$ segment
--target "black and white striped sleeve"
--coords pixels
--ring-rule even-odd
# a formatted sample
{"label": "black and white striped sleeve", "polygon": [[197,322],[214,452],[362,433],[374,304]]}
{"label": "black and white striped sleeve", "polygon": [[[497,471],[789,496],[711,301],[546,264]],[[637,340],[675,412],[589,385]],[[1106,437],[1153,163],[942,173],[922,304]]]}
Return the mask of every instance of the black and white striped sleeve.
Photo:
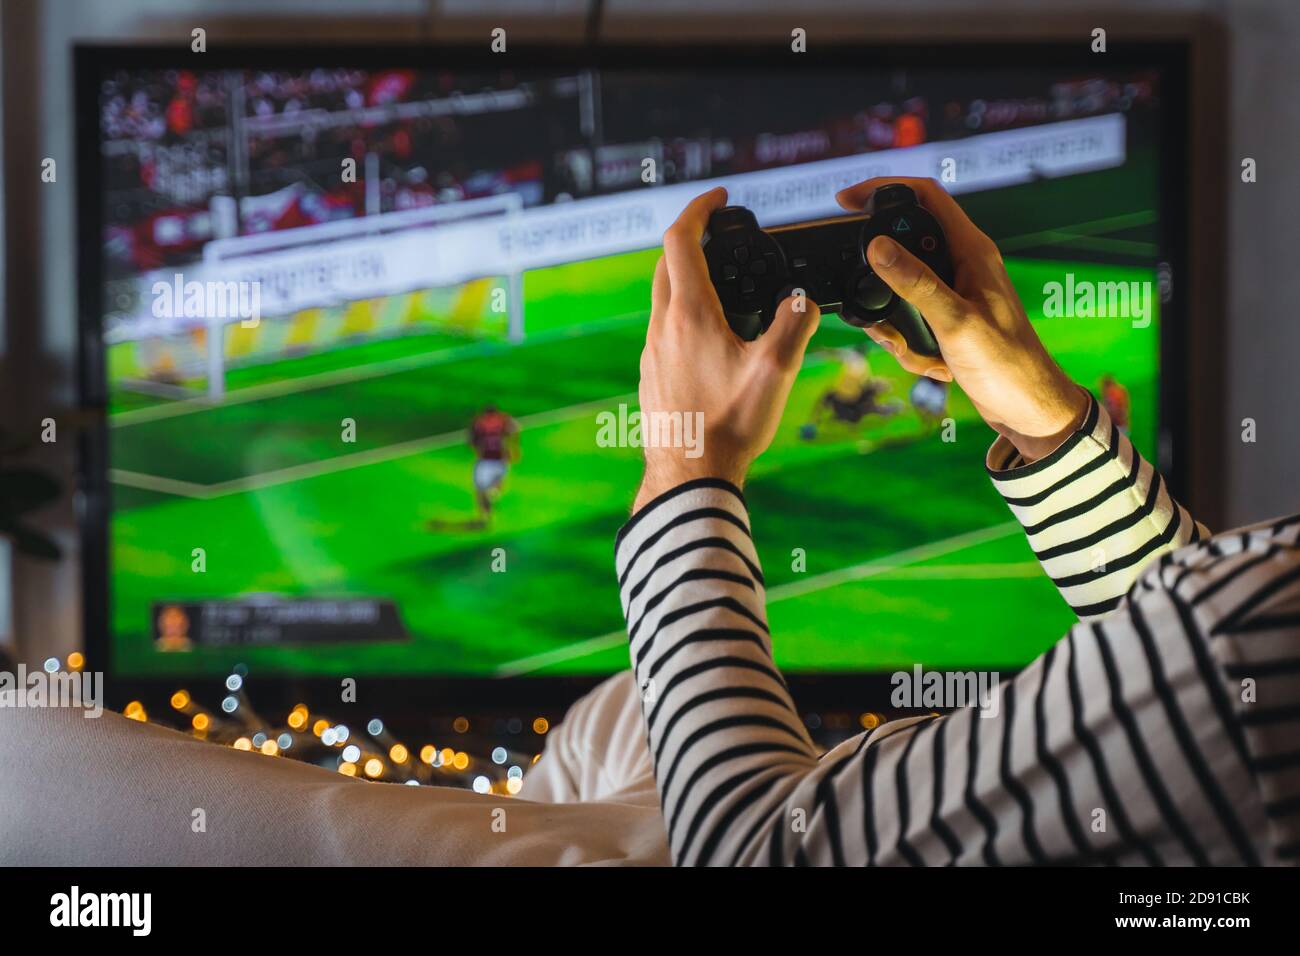
{"label": "black and white striped sleeve", "polygon": [[[1227,649],[1211,640],[1212,627],[1178,593],[1179,576],[1190,582],[1188,550],[1232,570],[1236,562],[1195,547],[1152,563],[1119,612],[1076,627],[1012,680],[1000,681],[981,704],[946,715],[893,721],[818,756],[773,661],[765,611],[764,584],[741,492],[724,481],[707,479],[682,484],[641,509],[618,536],[616,562],[645,727],[673,858],[677,864],[1021,864],[1044,863],[1250,864],[1285,859],[1295,831],[1270,828],[1277,815],[1296,812],[1289,768],[1265,805],[1258,782],[1259,767],[1288,759],[1276,734],[1267,741],[1243,730],[1248,721],[1229,684]],[[1253,719],[1295,718],[1294,687],[1289,699]],[[1199,595],[1215,585],[1199,578]],[[1243,578],[1236,588],[1261,588]]]}
{"label": "black and white striped sleeve", "polygon": [[1093,399],[1084,424],[1051,455],[1026,465],[1009,441],[1000,437],[989,450],[986,465],[995,486],[1023,526],[1031,546],[1048,575],[1081,620],[1101,616],[1116,608],[1145,565],[1160,555],[1208,537],[1208,531],[1171,497],[1163,477],[1137,453],[1127,436],[1116,427],[1100,403]]}
{"label": "black and white striped sleeve", "polygon": [[766,618],[764,583],[741,492],[725,480],[703,479],[682,484],[643,507],[621,531],[616,544],[616,563],[632,658],[674,860],[699,864],[753,862],[767,854],[773,819],[787,802],[806,790],[819,768],[816,749],[795,712],[785,683],[773,662]]}

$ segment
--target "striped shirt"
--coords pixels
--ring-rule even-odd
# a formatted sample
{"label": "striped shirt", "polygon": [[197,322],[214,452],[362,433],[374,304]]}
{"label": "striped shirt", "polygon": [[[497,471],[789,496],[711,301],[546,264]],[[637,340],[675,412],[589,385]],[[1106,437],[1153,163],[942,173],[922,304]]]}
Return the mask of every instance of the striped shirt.
{"label": "striped shirt", "polygon": [[1297,861],[1300,844],[1300,515],[1212,538],[1169,494],[1164,482],[1094,401],[1083,426],[1051,455],[1026,466],[1001,437],[989,451],[988,469],[1049,575],[1081,622],[1012,680],[1000,681],[995,707],[890,722],[819,755],[773,662],[765,606],[765,586],[742,493],[724,480],[700,479],[675,487],[641,509],[617,535],[616,561],[633,665],[673,859],[677,864],[1267,864]]}

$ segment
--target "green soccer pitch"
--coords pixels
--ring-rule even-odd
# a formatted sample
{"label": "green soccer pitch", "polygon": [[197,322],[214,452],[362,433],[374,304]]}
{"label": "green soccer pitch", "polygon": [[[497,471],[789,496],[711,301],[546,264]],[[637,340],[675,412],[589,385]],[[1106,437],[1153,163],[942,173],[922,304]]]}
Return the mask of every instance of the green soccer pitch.
{"label": "green soccer pitch", "polygon": [[[133,675],[217,675],[241,661],[258,673],[505,675],[595,674],[628,665],[612,560],[613,543],[639,479],[639,451],[597,446],[597,413],[634,403],[655,250],[530,272],[525,279],[528,338],[521,344],[428,335],[377,341],[229,372],[225,403],[161,402],[115,394],[110,435],[114,497],[110,533],[110,597],[116,670]],[[861,333],[828,316],[815,336],[774,443],[755,465],[746,492],[765,576],[778,665],[793,671],[881,670],[913,665],[1013,667],[1026,663],[1069,627],[1074,618],[1043,573],[982,467],[992,434],[956,388],[949,401],[956,441],[923,427],[906,401],[912,379],[878,348],[869,353],[873,372],[887,378],[906,411],[859,427],[826,427],[810,442],[798,432],[839,369],[823,350],[862,342]],[[1011,277],[1049,350],[1076,380],[1092,389],[1109,372],[1131,391],[1134,441],[1148,457],[1156,441],[1158,315],[1143,329],[1122,318],[1044,318],[1042,306],[1047,281],[1155,281],[1151,268],[1089,262],[1087,253],[1124,253],[1141,262],[1151,214],[1103,211],[1095,220],[1023,238],[1020,248],[1060,245],[1061,258],[1015,258],[1016,236],[1000,236]],[[250,595],[392,598],[411,637],[408,642],[198,649],[169,655],[152,649],[150,613],[152,602]],[[489,401],[520,421],[522,459],[511,468],[489,530],[462,530],[474,511],[467,423]],[[191,572],[191,551],[206,550],[206,572]],[[356,421],[356,442],[342,442],[340,422]],[[505,572],[493,572],[494,549],[504,549]]]}

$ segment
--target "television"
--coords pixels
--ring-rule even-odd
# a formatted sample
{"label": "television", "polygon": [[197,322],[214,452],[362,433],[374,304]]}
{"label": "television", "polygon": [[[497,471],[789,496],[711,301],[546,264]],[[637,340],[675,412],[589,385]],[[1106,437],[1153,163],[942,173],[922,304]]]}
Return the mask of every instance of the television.
{"label": "television", "polygon": [[[541,696],[572,692],[628,665],[611,550],[639,481],[640,449],[601,438],[601,426],[635,413],[639,363],[660,236],[690,198],[719,183],[768,226],[836,214],[835,191],[875,175],[935,176],[997,245],[1038,333],[1069,374],[1115,408],[1137,447],[1180,487],[1185,302],[1173,280],[1186,262],[1186,47],[1158,42],[1095,55],[1071,44],[852,47],[826,59],[755,47],[518,49],[503,55],[471,47],[245,47],[197,53],[162,47],[82,47],[76,52],[83,403],[105,414],[84,442],[86,616],[91,660],[119,691],[220,678],[239,664],[268,681],[336,686],[343,676],[481,701],[505,683]],[[938,395],[835,316],[823,317],[771,448],[756,462],[746,489],[766,581],[776,660],[796,685],[828,689],[911,666],[1016,669],[1047,648],[1074,620],[983,472],[991,434],[957,387]],[[485,516],[476,497],[470,425],[489,406],[515,422],[518,454]],[[1111,283],[1147,293],[1122,317],[1075,311],[1070,288]],[[866,383],[873,397],[856,420],[827,397]]]}

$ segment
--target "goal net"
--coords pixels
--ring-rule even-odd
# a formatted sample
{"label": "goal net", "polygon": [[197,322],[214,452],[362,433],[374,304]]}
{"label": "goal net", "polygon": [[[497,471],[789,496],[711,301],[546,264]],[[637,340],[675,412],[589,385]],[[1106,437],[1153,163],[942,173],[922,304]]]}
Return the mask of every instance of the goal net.
{"label": "goal net", "polygon": [[107,333],[110,377],[116,388],[157,398],[222,400],[231,371],[387,338],[425,334],[516,341],[524,338],[522,274],[499,252],[501,225],[523,205],[514,193],[208,242],[201,262],[179,270],[153,272],[135,281],[133,313],[114,322]]}

